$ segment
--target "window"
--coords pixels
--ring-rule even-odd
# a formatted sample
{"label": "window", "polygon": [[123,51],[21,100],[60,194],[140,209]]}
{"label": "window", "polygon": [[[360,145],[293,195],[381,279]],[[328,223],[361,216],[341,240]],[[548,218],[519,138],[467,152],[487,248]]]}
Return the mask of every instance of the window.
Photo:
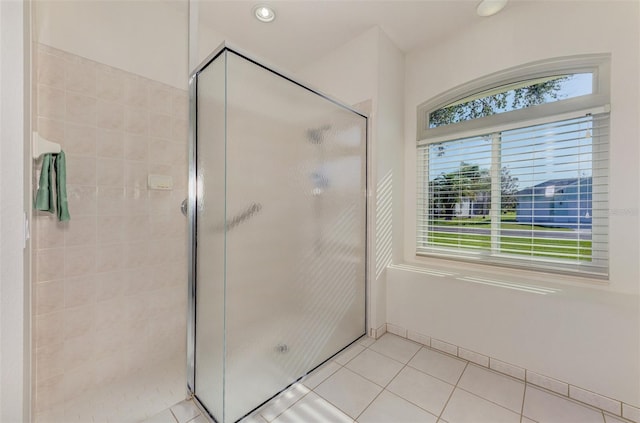
{"label": "window", "polygon": [[418,107],[420,126],[417,150],[418,166],[417,253],[543,270],[584,274],[599,277],[608,276],[608,224],[607,220],[608,152],[609,123],[606,56],[583,57],[532,65],[502,73],[507,82],[500,84],[498,75],[493,76],[492,86],[486,87],[486,80],[475,81],[470,88],[453,90],[458,98],[446,95]]}

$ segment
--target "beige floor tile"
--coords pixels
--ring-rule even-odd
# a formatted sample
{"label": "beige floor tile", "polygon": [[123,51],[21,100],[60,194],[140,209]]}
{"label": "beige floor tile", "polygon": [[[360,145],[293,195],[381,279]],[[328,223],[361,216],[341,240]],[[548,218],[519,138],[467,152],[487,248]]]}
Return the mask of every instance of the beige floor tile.
{"label": "beige floor tile", "polygon": [[364,337],[358,340],[358,343],[364,346],[364,347],[368,347],[373,344],[376,340],[377,339],[367,336]]}
{"label": "beige floor tile", "polygon": [[369,348],[402,363],[407,363],[421,347],[421,345],[389,333],[387,333],[370,346]]}
{"label": "beige floor tile", "polygon": [[192,401],[187,401],[185,400],[171,407],[171,411],[174,415],[178,423],[186,423],[199,415],[200,415],[200,411],[195,405]]}
{"label": "beige floor tile", "polygon": [[177,423],[177,421],[169,409],[167,409],[146,420],[142,423]]}
{"label": "beige floor tile", "polygon": [[388,391],[384,390],[364,412],[358,418],[358,423],[418,423],[436,423],[437,417],[431,414],[411,403],[393,394]]}
{"label": "beige floor tile", "polygon": [[365,347],[357,343],[355,343],[335,357],[334,361],[341,365],[345,365],[352,359],[363,351]]}
{"label": "beige floor tile", "polygon": [[454,385],[456,384],[464,370],[467,362],[427,348],[421,348],[415,356],[411,360],[408,365],[447,382]]}
{"label": "beige floor tile", "polygon": [[342,367],[334,361],[330,361],[314,371],[302,380],[302,383],[312,390],[334,373]]}
{"label": "beige floor tile", "polygon": [[520,415],[500,406],[483,399],[461,389],[456,389],[441,417],[449,423],[520,423]]}
{"label": "beige floor tile", "polygon": [[405,367],[393,380],[387,387],[388,390],[426,410],[435,415],[440,415],[443,408],[455,386],[453,386],[438,379],[410,367]]}
{"label": "beige floor tile", "polygon": [[259,414],[264,417],[268,422],[274,419],[283,412],[311,391],[301,383],[297,383],[267,403],[264,407],[259,410]]}
{"label": "beige floor tile", "polygon": [[524,383],[511,378],[507,376],[501,375],[473,364],[469,364],[465,370],[458,384],[459,387],[490,401],[507,408],[519,414],[521,412],[524,394]]}
{"label": "beige floor tile", "polygon": [[347,364],[346,367],[351,370],[366,378],[383,387],[387,385],[405,365],[372,350],[368,349],[361,353]]}
{"label": "beige floor tile", "polygon": [[[248,416],[240,421],[240,423],[267,423],[267,420],[258,413],[251,414],[253,415]],[[188,422],[191,423],[195,423],[193,422]],[[205,423],[206,422],[201,422],[203,423]],[[200,422],[196,422],[199,423],[201,423]]]}
{"label": "beige floor tile", "polygon": [[581,405],[559,396],[554,395],[531,386],[527,386],[524,401],[523,415],[541,423],[604,423],[603,413]]}
{"label": "beige floor tile", "polygon": [[288,409],[276,419],[272,423],[351,423],[354,421],[337,408],[313,392],[309,393],[292,407]]}
{"label": "beige floor tile", "polygon": [[319,395],[336,406],[348,415],[355,419],[373,400],[381,391],[381,387],[353,372],[343,367],[317,387],[314,391]]}

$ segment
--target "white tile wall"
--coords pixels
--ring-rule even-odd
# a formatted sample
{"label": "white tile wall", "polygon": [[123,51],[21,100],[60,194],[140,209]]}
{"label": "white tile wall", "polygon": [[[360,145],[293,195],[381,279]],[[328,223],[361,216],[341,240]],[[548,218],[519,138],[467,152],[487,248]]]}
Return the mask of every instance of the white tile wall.
{"label": "white tile wall", "polygon": [[[71,221],[61,224],[50,214],[39,212],[35,215],[34,341],[36,421],[45,421],[58,408],[69,408],[74,400],[88,391],[96,390],[136,372],[162,368],[168,360],[184,360],[185,321],[174,318],[186,314],[186,221],[179,211],[179,204],[186,195],[187,167],[187,121],[188,99],[186,91],[171,87],[43,45],[35,45],[37,110],[36,129],[42,136],[60,144],[67,155],[67,188]],[[174,190],[161,193],[147,190],[146,175],[153,172],[174,175]],[[37,186],[37,170],[34,179],[34,191]]]}

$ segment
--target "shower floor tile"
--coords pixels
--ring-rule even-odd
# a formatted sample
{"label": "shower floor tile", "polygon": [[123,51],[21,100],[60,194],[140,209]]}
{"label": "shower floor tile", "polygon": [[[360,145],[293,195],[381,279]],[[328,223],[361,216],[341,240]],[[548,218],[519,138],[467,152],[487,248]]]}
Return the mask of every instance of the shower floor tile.
{"label": "shower floor tile", "polygon": [[[622,421],[605,415],[601,411],[540,389],[513,378],[450,356],[388,333],[376,341],[369,338],[361,340],[301,381],[305,388],[299,383],[292,386],[293,399],[283,407],[282,401],[276,403],[286,392],[245,418],[240,423],[436,423],[490,423],[505,422],[524,423],[587,422],[602,423]],[[143,423],[204,423],[213,421],[199,411],[186,421],[178,419],[173,406]],[[362,384],[372,387],[371,394],[350,391],[362,389]],[[196,408],[192,401],[181,403],[180,408],[191,407]],[[334,384],[342,382],[346,385],[341,387]],[[444,374],[442,365],[448,369]],[[339,377],[346,374],[354,377]],[[358,402],[352,399],[356,394]]]}

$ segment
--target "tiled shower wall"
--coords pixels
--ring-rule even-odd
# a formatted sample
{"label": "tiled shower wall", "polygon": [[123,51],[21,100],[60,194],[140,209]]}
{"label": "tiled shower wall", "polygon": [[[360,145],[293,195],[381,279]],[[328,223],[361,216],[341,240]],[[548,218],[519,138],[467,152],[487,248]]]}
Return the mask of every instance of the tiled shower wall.
{"label": "tiled shower wall", "polygon": [[[100,389],[139,372],[164,372],[178,368],[179,384],[184,384],[187,278],[186,220],[178,209],[187,192],[187,136],[188,92],[37,43],[34,50],[37,115],[33,125],[43,137],[61,144],[67,156],[67,187],[71,220],[62,224],[52,215],[38,212],[34,219],[35,230],[34,271],[34,410],[36,418],[67,410],[74,401],[93,389]],[[148,173],[173,176],[174,188],[167,191],[149,190],[146,185]],[[34,193],[38,175],[34,174]]]}

